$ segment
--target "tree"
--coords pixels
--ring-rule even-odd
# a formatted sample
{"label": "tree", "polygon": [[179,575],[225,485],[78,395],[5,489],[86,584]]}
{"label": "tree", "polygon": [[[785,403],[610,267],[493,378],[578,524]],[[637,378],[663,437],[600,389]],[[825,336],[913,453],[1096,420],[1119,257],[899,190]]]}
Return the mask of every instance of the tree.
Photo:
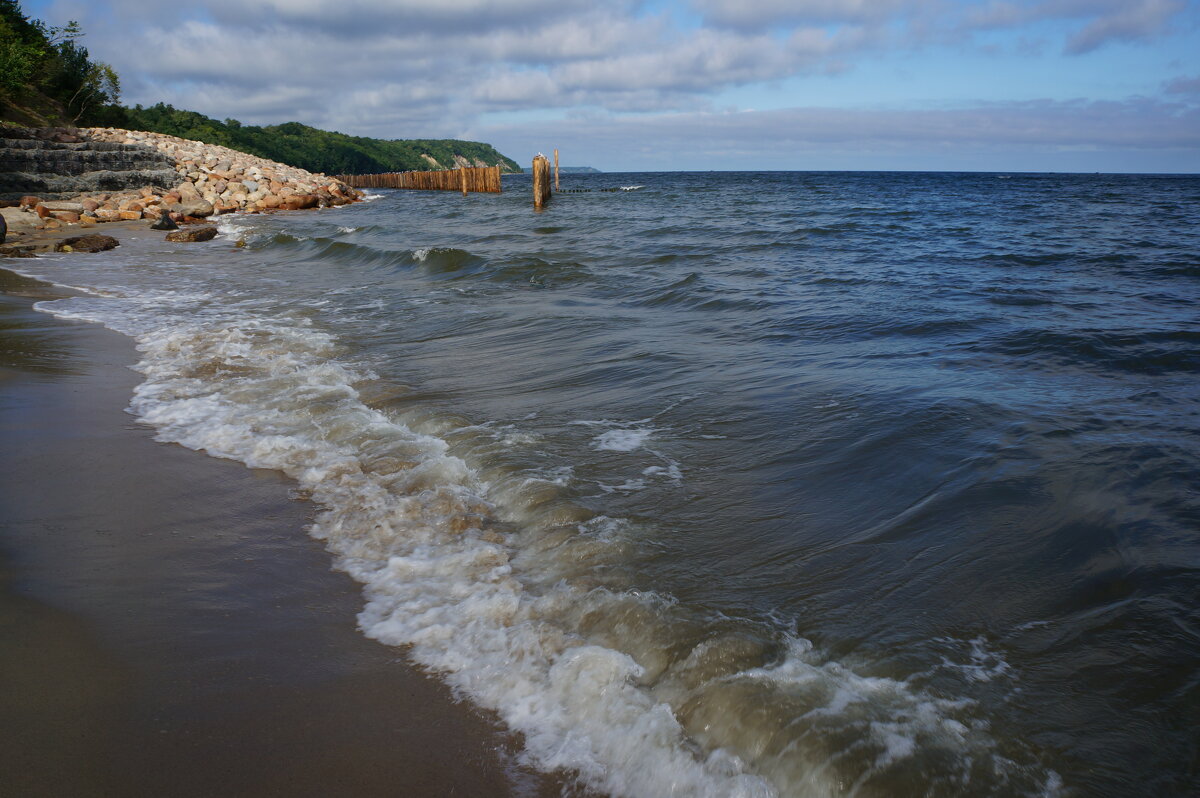
{"label": "tree", "polygon": [[120,84],[119,77],[111,66],[102,62],[88,62],[88,67],[81,83],[67,103],[68,114],[72,107],[77,108],[71,123],[76,125],[80,119],[91,110],[107,105],[117,105],[120,97]]}

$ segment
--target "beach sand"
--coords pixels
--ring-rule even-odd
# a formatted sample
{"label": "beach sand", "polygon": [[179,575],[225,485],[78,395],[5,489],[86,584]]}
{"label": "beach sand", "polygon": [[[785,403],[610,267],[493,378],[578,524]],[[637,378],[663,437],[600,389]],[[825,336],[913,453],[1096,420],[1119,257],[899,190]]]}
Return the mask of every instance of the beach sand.
{"label": "beach sand", "polygon": [[405,663],[402,651],[377,644],[357,632],[355,617],[362,603],[358,584],[331,568],[331,556],[303,531],[315,508],[291,496],[285,477],[154,441],[152,432],[123,411],[140,376],[127,368],[136,358],[130,340],[96,326],[59,319],[31,308],[49,287],[0,269],[0,685],[0,794],[26,796],[550,796],[571,788],[513,764],[516,744],[494,718],[455,700],[440,682]]}

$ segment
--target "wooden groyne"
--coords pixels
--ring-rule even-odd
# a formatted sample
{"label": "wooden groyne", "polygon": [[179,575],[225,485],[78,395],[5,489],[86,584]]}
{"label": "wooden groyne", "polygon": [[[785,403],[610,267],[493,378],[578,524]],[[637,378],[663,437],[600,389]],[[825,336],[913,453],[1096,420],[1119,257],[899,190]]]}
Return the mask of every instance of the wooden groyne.
{"label": "wooden groyne", "polygon": [[540,210],[544,208],[551,196],[550,166],[549,161],[544,155],[539,154],[533,158],[532,167],[532,178],[535,209]]}
{"label": "wooden groyne", "polygon": [[453,191],[484,193],[501,193],[501,174],[499,166],[485,167],[469,167],[450,170],[399,172],[365,175],[344,175],[337,178],[355,188],[382,188]]}

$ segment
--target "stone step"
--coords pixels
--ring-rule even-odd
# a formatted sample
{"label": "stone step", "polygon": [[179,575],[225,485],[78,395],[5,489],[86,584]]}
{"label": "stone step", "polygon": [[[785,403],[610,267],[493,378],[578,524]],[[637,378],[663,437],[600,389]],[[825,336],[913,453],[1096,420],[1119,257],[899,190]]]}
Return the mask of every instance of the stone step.
{"label": "stone step", "polygon": [[0,172],[32,172],[65,175],[77,175],[99,170],[119,171],[124,170],[174,168],[174,162],[167,157],[143,152],[74,151],[69,153],[13,150],[0,149]]}
{"label": "stone step", "polygon": [[26,195],[33,195],[43,199],[58,199],[93,193],[109,193],[132,190],[147,186],[169,189],[180,183],[180,177],[173,168],[154,170],[100,170],[77,175],[60,175],[41,173],[15,172],[0,172],[0,199],[13,200]]}
{"label": "stone step", "polygon": [[171,188],[180,181],[173,158],[147,145],[94,141],[74,142],[70,143],[30,139],[0,138],[0,199],[12,200],[27,194],[52,199],[80,194],[122,191],[148,186]]}
{"label": "stone step", "polygon": [[154,149],[143,145],[114,142],[94,141],[88,141],[73,143],[65,143],[46,141],[35,139],[14,139],[0,138],[0,149],[73,151],[80,150],[107,151],[140,151],[148,149]]}

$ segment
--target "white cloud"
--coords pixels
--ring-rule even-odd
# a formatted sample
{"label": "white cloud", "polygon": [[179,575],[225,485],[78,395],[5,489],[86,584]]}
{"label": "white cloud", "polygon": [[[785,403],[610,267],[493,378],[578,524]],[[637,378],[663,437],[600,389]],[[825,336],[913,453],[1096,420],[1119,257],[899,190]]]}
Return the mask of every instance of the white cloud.
{"label": "white cloud", "polygon": [[[694,140],[711,134],[720,146],[745,148],[749,137],[769,134],[773,142],[796,139],[788,130],[752,125],[746,120],[787,119],[817,142],[855,141],[884,120],[896,129],[873,142],[901,142],[898,131],[910,130],[913,141],[939,141],[984,128],[1018,140],[1035,130],[1063,128],[1071,113],[1084,120],[1095,110],[1086,104],[1027,112],[1013,106],[1009,120],[981,111],[948,115],[919,111],[895,117],[861,110],[799,109],[777,116],[725,117],[713,114],[714,103],[728,104],[739,88],[779,85],[797,77],[835,74],[898,52],[927,52],[949,41],[962,50],[1004,34],[1010,50],[1022,35],[1043,39],[1056,34],[1059,48],[1082,54],[1116,41],[1143,41],[1160,35],[1187,4],[1182,0],[685,0],[698,17],[633,0],[437,0],[198,0],[190,5],[111,0],[106,4],[63,0],[54,24],[79,16],[93,57],[112,62],[122,76],[128,102],[167,102],[220,118],[235,117],[254,124],[294,120],[346,132],[387,137],[434,137],[479,130],[490,114],[516,112],[574,116],[599,113],[606,131],[626,129],[609,115],[647,115],[650,127],[666,119],[689,119]],[[1182,92],[1178,80],[1161,90]],[[821,140],[821,130],[838,131]]]}
{"label": "white cloud", "polygon": [[[510,142],[515,153],[559,145],[571,164],[604,166],[615,164],[638,170],[693,168],[760,168],[767,163],[779,168],[894,168],[897,163],[924,164],[918,168],[952,168],[957,164],[991,162],[999,169],[1048,168],[1124,171],[1133,163],[1161,163],[1160,171],[1196,171],[1200,166],[1200,109],[1139,98],[1122,102],[1042,101],[991,104],[943,110],[852,110],[833,108],[798,108],[756,112],[704,112],[567,120],[540,126],[533,141],[527,128],[513,125],[474,129],[472,134],[497,142]],[[1078,167],[1080,152],[1088,154],[1087,167]]]}
{"label": "white cloud", "polygon": [[941,0],[756,0],[752,3],[745,0],[692,0],[691,5],[708,21],[716,25],[757,29],[793,24],[882,24],[894,19],[918,16],[942,10],[946,4]]}
{"label": "white cloud", "polygon": [[1112,42],[1148,40],[1163,32],[1171,20],[1187,8],[1186,0],[1026,0],[1019,2],[1008,0],[993,0],[970,10],[964,19],[964,26],[973,29],[994,29],[1017,28],[1044,21],[1066,21],[1077,26],[1064,43],[1064,51],[1073,54],[1084,54]]}

